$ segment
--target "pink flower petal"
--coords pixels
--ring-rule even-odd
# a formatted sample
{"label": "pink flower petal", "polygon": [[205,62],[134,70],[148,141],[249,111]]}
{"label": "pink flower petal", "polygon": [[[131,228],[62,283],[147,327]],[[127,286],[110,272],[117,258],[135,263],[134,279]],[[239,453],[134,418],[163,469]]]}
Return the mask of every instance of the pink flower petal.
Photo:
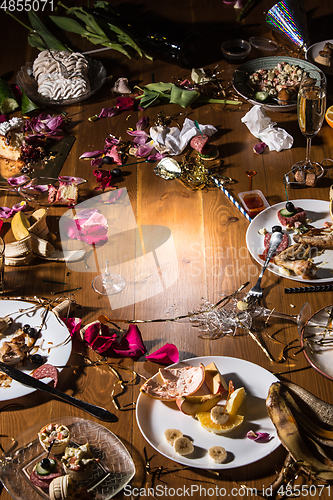
{"label": "pink flower petal", "polygon": [[103,108],[98,116],[99,118],[112,117],[118,114],[118,110],[112,107],[108,108]]}
{"label": "pink flower petal", "polygon": [[252,440],[260,442],[269,442],[272,438],[273,437],[269,434],[265,432],[256,432],[252,430],[250,430],[249,432],[248,430],[247,437],[251,440]]}
{"label": "pink flower petal", "polygon": [[8,184],[11,186],[17,186],[21,185],[30,180],[30,177],[26,175],[22,175],[15,177],[11,177],[7,179]]}
{"label": "pink flower petal", "polygon": [[100,156],[100,155],[104,153],[104,150],[97,150],[99,151],[86,152],[82,154],[79,158],[80,159],[87,159],[96,158]]}
{"label": "pink flower petal", "polygon": [[62,318],[62,320],[66,325],[68,329],[71,336],[73,337],[77,335],[80,330],[82,324],[82,320],[79,318],[73,317],[69,317],[71,318]]}
{"label": "pink flower petal", "polygon": [[137,359],[147,351],[143,343],[140,331],[136,325],[130,325],[128,330],[124,334],[119,343],[117,343],[117,348],[114,344],[113,350],[117,355],[127,357],[131,357]]}
{"label": "pink flower petal", "polygon": [[97,321],[93,323],[85,330],[84,335],[84,340],[89,344],[90,348],[99,353],[103,353],[109,349],[113,345],[116,335],[114,334],[110,334],[110,331],[107,325],[104,325]]}
{"label": "pink flower petal", "polygon": [[151,354],[146,356],[146,359],[149,359],[151,361],[167,365],[174,363],[178,363],[179,361],[179,353],[177,348],[174,344],[170,344],[168,343]]}
{"label": "pink flower petal", "polygon": [[149,122],[149,118],[146,116],[144,116],[137,122],[136,127],[137,131],[141,131],[148,127]]}
{"label": "pink flower petal", "polygon": [[0,123],[2,123],[6,121],[7,121],[7,115],[3,114],[0,114]]}

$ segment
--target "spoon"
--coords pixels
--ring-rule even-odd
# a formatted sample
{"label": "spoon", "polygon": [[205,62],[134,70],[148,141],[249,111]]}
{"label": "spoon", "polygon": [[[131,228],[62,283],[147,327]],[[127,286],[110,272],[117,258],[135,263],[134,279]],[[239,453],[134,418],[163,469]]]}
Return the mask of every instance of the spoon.
{"label": "spoon", "polygon": [[257,173],[256,171],[252,170],[248,170],[244,173],[248,176],[249,180],[249,191],[253,190],[252,189],[252,177],[256,175]]}

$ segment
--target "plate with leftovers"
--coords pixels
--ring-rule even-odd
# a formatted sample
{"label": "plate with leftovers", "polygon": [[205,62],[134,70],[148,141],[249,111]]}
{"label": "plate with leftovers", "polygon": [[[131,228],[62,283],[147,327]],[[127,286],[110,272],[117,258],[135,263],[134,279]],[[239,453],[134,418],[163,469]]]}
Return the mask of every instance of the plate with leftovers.
{"label": "plate with leftovers", "polygon": [[316,43],[312,45],[307,49],[305,57],[309,62],[317,65],[327,74],[333,74],[333,39]]}
{"label": "plate with leftovers", "polygon": [[[74,494],[73,498],[108,500],[122,490],[135,474],[135,467],[132,459],[124,445],[113,433],[103,426],[92,421],[75,417],[65,416],[53,421],[40,423],[28,429],[16,438],[14,443],[4,452],[4,456],[0,458],[2,465],[0,472],[0,478],[6,489],[16,500],[39,500],[45,498],[68,498],[64,494],[67,490],[69,499],[71,490]],[[64,452],[52,454],[52,448],[48,459],[47,454],[41,443],[38,434],[45,428],[57,425],[67,429],[69,436],[69,444]],[[66,457],[72,452],[73,456],[71,462],[74,463],[74,457],[79,458],[72,476],[66,469]],[[78,472],[79,467],[89,468],[83,476],[78,480],[74,478],[74,472]],[[54,466],[52,472],[48,474],[46,467]]]}
{"label": "plate with leftovers", "polygon": [[277,111],[281,112],[294,110],[297,106],[296,102],[299,82],[304,71],[308,72],[310,76],[317,70],[317,67],[308,61],[290,57],[273,56],[271,57],[265,57],[248,61],[235,70],[232,80],[233,87],[240,95],[249,101],[252,105],[263,105],[265,109],[272,111]]}
{"label": "plate with leftovers", "polygon": [[[1,328],[0,341],[0,361],[10,364],[30,375],[41,365],[56,367],[59,373],[67,362],[71,354],[72,344],[70,335],[67,326],[52,311],[48,311],[39,304],[16,300],[0,300],[0,324]],[[37,390],[19,383],[0,371],[0,401],[5,401],[29,394]],[[43,379],[46,383],[52,379],[46,374]]]}
{"label": "plate with leftovers", "polygon": [[[286,202],[282,202],[272,206],[259,213],[251,222],[246,233],[246,243],[251,256],[262,266],[265,260],[265,250],[269,241],[266,232],[271,233],[274,226],[280,225],[285,235],[283,249],[267,267],[270,271],[279,276],[292,280],[310,284],[315,283],[325,283],[333,280],[333,229],[328,202],[322,200],[299,199],[290,201],[297,213],[286,211]],[[288,225],[293,227],[283,226],[283,223]],[[288,215],[283,218],[283,214]]]}
{"label": "plate with leftovers", "polygon": [[[276,377],[262,367],[242,359],[222,356],[208,356],[188,359],[168,367],[167,371],[184,368],[190,372],[192,383],[194,379],[191,367],[202,368],[202,364],[212,374],[217,370],[222,376],[227,385],[232,381],[235,390],[233,394],[239,398],[241,393],[243,399],[235,414],[230,410],[229,418],[225,424],[216,427],[214,432],[208,431],[206,422],[207,414],[207,399],[212,397],[204,394],[212,394],[212,389],[205,374],[203,383],[194,395],[198,411],[197,415],[198,421],[192,414],[184,413],[193,411],[182,405],[183,411],[178,408],[179,401],[163,401],[152,397],[142,392],[142,388],[136,404],[136,419],[141,432],[148,443],[164,456],[182,465],[205,469],[229,469],[247,465],[257,461],[267,456],[275,450],[280,444],[275,428],[267,413],[265,403],[270,385],[277,381]],[[246,435],[250,431],[266,433],[266,442],[257,442],[252,440]],[[226,450],[226,456],[223,463],[218,463],[216,447]],[[224,406],[227,391],[214,409]],[[182,448],[189,446],[194,449],[188,454],[182,454]],[[163,380],[159,372],[153,377],[153,381]],[[172,438],[177,434],[180,441],[176,439],[172,443]],[[181,440],[186,438],[183,446]],[[190,397],[186,402],[192,402]]]}
{"label": "plate with leftovers", "polygon": [[301,343],[305,357],[312,367],[317,370],[320,374],[333,381],[332,347],[333,343],[332,320],[330,316],[333,305],[327,305],[312,315],[301,331]]}

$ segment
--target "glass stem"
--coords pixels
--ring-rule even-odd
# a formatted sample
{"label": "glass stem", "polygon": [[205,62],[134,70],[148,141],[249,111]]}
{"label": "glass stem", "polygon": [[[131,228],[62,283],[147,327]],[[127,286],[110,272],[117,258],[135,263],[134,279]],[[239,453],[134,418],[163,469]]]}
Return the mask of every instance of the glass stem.
{"label": "glass stem", "polygon": [[307,137],[306,155],[306,163],[309,164],[311,163],[310,157],[311,143],[311,137]]}

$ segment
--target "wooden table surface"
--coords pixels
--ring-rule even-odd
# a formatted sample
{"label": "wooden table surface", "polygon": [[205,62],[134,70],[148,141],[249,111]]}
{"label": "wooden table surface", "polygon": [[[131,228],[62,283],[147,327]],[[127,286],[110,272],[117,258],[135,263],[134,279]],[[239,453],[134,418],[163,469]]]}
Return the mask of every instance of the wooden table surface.
{"label": "wooden table surface", "polygon": [[[254,284],[261,268],[247,251],[245,238],[249,223],[218,187],[192,191],[176,180],[166,181],[154,174],[154,163],[144,163],[122,167],[126,174],[115,186],[126,189],[130,204],[123,208],[134,214],[137,227],[160,226],[163,235],[153,237],[152,245],[164,237],[169,246],[159,256],[161,268],[152,260],[150,269],[140,266],[140,249],[136,248],[134,239],[119,250],[132,265],[131,297],[124,302],[110,304],[109,298],[94,292],[90,284],[96,273],[92,256],[89,261],[91,268],[70,269],[63,263],[35,259],[30,266],[5,268],[6,297],[52,297],[51,292],[80,287],[74,294],[78,306],[74,314],[85,326],[102,314],[117,320],[168,318],[184,315],[199,308],[203,297],[213,303],[248,281]],[[287,454],[282,446],[269,456],[253,464],[223,471],[220,476],[206,470],[191,468],[179,471],[170,469],[176,464],[153,449],[142,436],[137,424],[134,407],[143,379],[138,378],[120,391],[114,373],[106,366],[83,367],[83,354],[92,360],[101,358],[81,342],[75,341],[67,367],[60,374],[58,387],[70,395],[108,409],[117,415],[118,422],[102,424],[119,437],[135,461],[136,473],[131,483],[133,489],[154,486],[187,488],[194,484],[207,488],[225,488],[226,496],[235,496],[241,485],[260,490],[272,483]],[[235,197],[248,189],[247,169],[256,170],[252,188],[262,190],[270,205],[286,201],[283,177],[295,162],[305,158],[305,140],[298,127],[296,112],[267,112],[268,116],[295,138],[293,147],[287,150],[256,155],[252,150],[256,140],[240,120],[251,107],[246,102],[240,107],[224,107],[218,104],[197,106],[189,110],[189,119],[215,126],[219,131],[210,141],[217,146],[224,165],[223,174],[237,180],[230,188]],[[284,378],[298,384],[333,405],[332,382],[310,367],[302,353],[282,363],[270,362],[258,345],[241,329],[236,336],[225,336],[217,340],[199,339],[199,333],[188,320],[138,325],[148,354],[167,343],[176,344],[181,360],[199,356],[229,356],[255,363],[272,373],[283,373]],[[172,115],[184,110],[176,105],[160,104],[143,111],[126,111],[114,117],[91,122],[88,118],[115,104],[116,95],[111,92],[112,82],[108,81],[91,100],[63,108],[71,117],[69,133],[76,138],[60,174],[84,177],[89,181],[90,194],[95,196],[97,184],[89,161],[78,160],[82,152],[102,149],[108,134],[128,140],[127,130],[146,114],[152,124],[160,111]],[[241,30],[246,39],[255,34],[273,36],[265,21],[265,15],[273,3],[263,0],[241,23],[237,23],[234,9],[219,0],[151,2],[147,1],[131,3],[149,6],[150,12],[208,31],[212,26],[221,28],[212,33],[206,68],[214,69],[216,63],[228,82],[237,65],[224,61],[217,44],[229,34],[230,26],[235,26],[235,37]],[[5,450],[10,439],[42,421],[59,421],[65,416],[79,417],[100,423],[97,419],[70,405],[37,391],[27,396],[0,402],[0,444]],[[190,70],[157,60],[130,59],[111,51],[97,55],[113,78],[126,76],[131,85],[174,81],[190,77]],[[333,303],[333,292],[285,294],[284,288],[298,283],[266,271],[263,281],[265,306],[290,314],[297,314],[307,300],[314,311]],[[12,84],[20,67],[35,57],[38,52],[27,44],[27,30],[1,11],[0,18],[3,46],[0,63],[0,75],[9,75]],[[333,10],[330,0],[305,0],[311,42],[329,38]],[[127,358],[106,358],[118,370],[125,382],[131,380],[131,374],[122,368],[133,370],[143,377],[151,377],[161,366],[142,357],[137,361]],[[288,189],[289,199],[329,200],[330,172],[326,172],[315,188]],[[320,132],[313,140],[312,159],[333,158],[333,131],[325,121]],[[270,319],[266,332],[284,344],[298,339],[296,324]],[[58,220],[67,207],[52,207],[48,213],[48,223],[56,235]],[[158,477],[147,470],[144,449],[149,458],[151,470],[161,466],[170,473]],[[279,358],[282,346],[266,339],[275,360]],[[0,206],[9,206],[19,199],[2,193]],[[130,221],[121,214],[115,225],[116,231],[122,231]],[[114,407],[110,395],[114,389],[122,393],[117,400],[123,411]],[[291,54],[289,44],[281,44],[278,54]],[[328,105],[332,105],[332,81],[328,79]],[[330,498],[328,490],[318,491],[315,498]],[[91,45],[80,40],[80,50],[92,49]],[[0,494],[2,500],[11,498],[3,487]],[[115,498],[126,498],[125,492],[119,492]],[[45,281],[66,282],[65,286]],[[261,56],[253,50],[251,57]],[[149,495],[147,488],[140,496]],[[170,492],[159,497],[172,497]],[[113,6],[123,3],[115,0]],[[199,498],[198,491],[192,498]]]}

